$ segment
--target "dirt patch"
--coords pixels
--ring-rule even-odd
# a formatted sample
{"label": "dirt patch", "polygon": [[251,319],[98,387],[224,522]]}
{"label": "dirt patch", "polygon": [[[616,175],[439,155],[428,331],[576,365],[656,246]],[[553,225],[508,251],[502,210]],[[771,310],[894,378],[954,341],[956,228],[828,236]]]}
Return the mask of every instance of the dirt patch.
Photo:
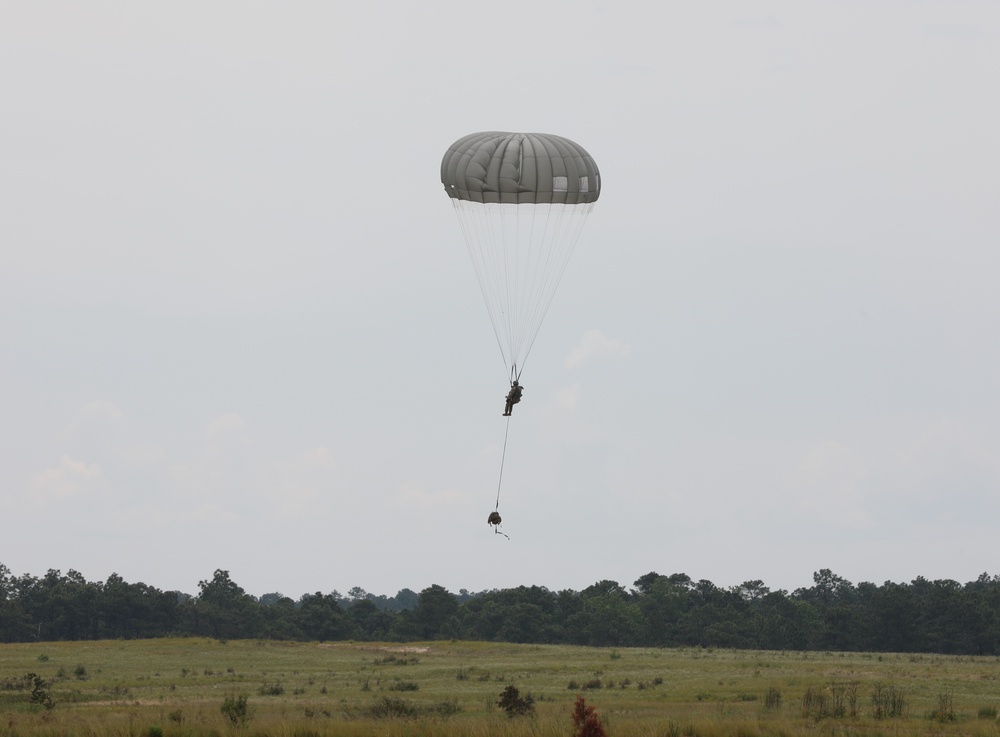
{"label": "dirt patch", "polygon": [[430,647],[424,646],[383,646],[367,645],[332,643],[322,643],[317,646],[321,648],[340,649],[349,649],[367,651],[401,653],[426,653],[430,651]]}

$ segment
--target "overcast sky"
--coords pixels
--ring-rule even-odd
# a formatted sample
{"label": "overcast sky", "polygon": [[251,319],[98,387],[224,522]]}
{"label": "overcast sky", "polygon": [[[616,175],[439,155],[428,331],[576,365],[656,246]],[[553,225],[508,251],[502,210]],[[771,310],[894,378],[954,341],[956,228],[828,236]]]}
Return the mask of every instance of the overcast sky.
{"label": "overcast sky", "polygon": [[[825,567],[856,583],[1000,575],[1000,97],[1000,6],[994,0],[854,1],[510,0],[399,2],[3,2],[0,7],[0,559],[16,574],[75,569],[92,581],[111,575],[190,593],[221,568],[251,594],[419,590],[436,583],[456,592],[527,585],[579,589],[606,578],[628,586],[645,572],[682,573],[727,587],[758,578],[775,590],[811,586],[813,572]],[[504,432],[506,374],[455,215],[439,181],[439,160],[453,140],[482,129],[562,134],[584,146],[600,165],[603,188],[521,377],[526,391],[511,420],[500,505],[508,540],[490,531]]]}

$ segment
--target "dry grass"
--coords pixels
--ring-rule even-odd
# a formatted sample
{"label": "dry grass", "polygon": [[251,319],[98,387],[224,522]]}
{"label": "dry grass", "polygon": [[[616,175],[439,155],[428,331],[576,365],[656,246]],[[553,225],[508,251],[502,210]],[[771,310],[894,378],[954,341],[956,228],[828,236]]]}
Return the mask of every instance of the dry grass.
{"label": "dry grass", "polygon": [[[29,705],[26,691],[0,691],[0,735],[38,736],[59,735],[164,735],[168,737],[244,734],[331,737],[427,735],[568,737],[574,699],[581,694],[598,709],[611,737],[796,737],[803,735],[830,737],[938,737],[945,734],[1000,737],[996,718],[980,718],[1000,706],[1000,659],[935,656],[764,652],[690,649],[609,649],[460,642],[421,643],[409,646],[338,643],[227,642],[187,638],[158,640],[0,645],[0,683],[32,671],[51,681],[52,710]],[[535,717],[509,720],[495,703],[507,683],[536,698]],[[871,694],[876,685],[890,686],[906,701],[902,717],[878,720],[872,716]],[[250,718],[244,727],[234,726],[220,710],[226,696],[246,695]],[[389,712],[409,715],[375,719],[373,706]],[[844,694],[854,693],[853,715]],[[803,709],[806,693],[811,694],[810,709]],[[943,703],[952,713],[940,714]]]}

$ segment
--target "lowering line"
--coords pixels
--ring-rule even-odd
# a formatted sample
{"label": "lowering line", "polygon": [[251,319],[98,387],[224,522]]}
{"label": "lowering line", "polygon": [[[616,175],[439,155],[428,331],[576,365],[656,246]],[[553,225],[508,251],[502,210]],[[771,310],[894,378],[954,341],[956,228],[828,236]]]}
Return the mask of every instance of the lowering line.
{"label": "lowering line", "polygon": [[[509,540],[509,536],[499,530],[499,523],[500,519],[498,510],[499,508],[499,501],[505,457],[507,441],[509,431],[510,417],[508,414],[506,426],[500,467],[497,492],[496,503],[494,514],[496,515],[497,522],[494,528],[496,534],[502,534]],[[493,514],[490,518],[493,519]]]}
{"label": "lowering line", "polygon": [[499,505],[499,500],[505,456],[506,447],[510,421],[510,416],[508,416],[505,430],[505,434],[502,455],[499,476],[495,511],[498,511]]}

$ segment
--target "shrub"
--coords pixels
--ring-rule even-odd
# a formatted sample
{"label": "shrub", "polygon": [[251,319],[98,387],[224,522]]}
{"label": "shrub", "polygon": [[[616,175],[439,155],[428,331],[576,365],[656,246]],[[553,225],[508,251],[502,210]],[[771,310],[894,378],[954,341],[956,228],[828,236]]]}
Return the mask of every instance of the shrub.
{"label": "shrub", "polygon": [[522,697],[518,689],[513,685],[508,685],[501,694],[499,699],[496,704],[504,710],[509,718],[520,716],[524,716],[533,714],[535,709],[534,702],[534,698],[529,694]]}
{"label": "shrub", "polygon": [[[453,700],[424,705],[418,705],[404,699],[396,697],[381,697],[359,713],[352,710],[345,710],[344,714],[347,719],[354,719],[361,716],[373,719],[412,719],[428,717],[448,718],[462,711],[457,702]],[[329,712],[322,711],[323,716],[329,716]]]}
{"label": "shrub", "polygon": [[940,693],[938,696],[938,708],[931,713],[931,718],[940,722],[951,722],[956,720],[956,714],[954,704],[954,696],[950,693]]}
{"label": "shrub", "polygon": [[437,716],[444,718],[452,716],[461,712],[462,708],[457,702],[457,700],[445,700],[429,707],[429,712]]}
{"label": "shrub", "polygon": [[388,686],[388,690],[393,691],[415,691],[419,690],[419,684],[412,681],[396,681]]}
{"label": "shrub", "polygon": [[46,709],[52,709],[54,706],[50,693],[50,683],[34,673],[30,673],[25,676],[25,680],[30,683],[30,695],[29,700],[31,704],[41,706]]}
{"label": "shrub", "polygon": [[603,725],[594,708],[594,707],[587,705],[585,699],[581,696],[576,699],[572,716],[574,728],[574,737],[608,737]]}
{"label": "shrub", "polygon": [[264,683],[259,690],[260,695],[265,696],[281,696],[284,692],[284,686],[279,682],[275,682],[273,683]]}
{"label": "shrub", "polygon": [[812,717],[818,719],[828,716],[828,708],[826,694],[822,688],[814,688],[810,685],[805,692],[802,699],[802,716],[806,718]]}
{"label": "shrub", "polygon": [[374,702],[372,706],[367,709],[368,716],[375,719],[400,718],[415,718],[418,714],[418,710],[412,703],[400,698],[386,697],[382,697]]}
{"label": "shrub", "polygon": [[236,696],[227,696],[224,701],[221,707],[221,712],[230,722],[234,727],[243,728],[249,723],[251,716],[246,695],[241,694]]}
{"label": "shrub", "polygon": [[764,703],[765,709],[780,709],[781,705],[782,695],[780,690],[772,686],[770,687],[765,695]]}
{"label": "shrub", "polygon": [[400,665],[406,665],[417,664],[420,662],[418,657],[410,655],[411,656],[398,656],[391,653],[381,658],[376,658],[372,661],[374,666],[391,664]]}
{"label": "shrub", "polygon": [[871,692],[872,716],[876,719],[897,718],[904,716],[905,710],[905,699],[901,691],[894,686],[876,683]]}

